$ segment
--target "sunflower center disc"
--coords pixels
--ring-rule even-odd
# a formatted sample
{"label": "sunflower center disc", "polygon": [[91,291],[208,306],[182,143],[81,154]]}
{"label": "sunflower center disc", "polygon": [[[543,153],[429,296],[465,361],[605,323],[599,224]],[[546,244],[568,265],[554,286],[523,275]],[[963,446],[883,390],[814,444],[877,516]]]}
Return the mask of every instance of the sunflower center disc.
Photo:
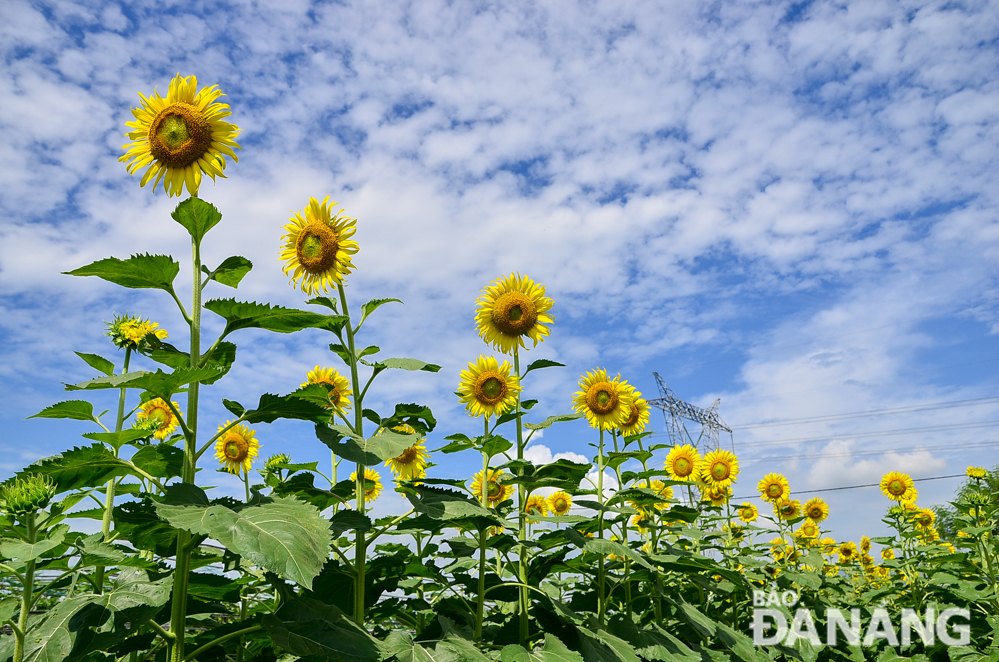
{"label": "sunflower center disc", "polygon": [[232,460],[238,459],[241,453],[241,451],[239,443],[235,441],[229,441],[225,443],[224,449],[224,453],[226,457]]}
{"label": "sunflower center disc", "polygon": [[889,492],[897,496],[902,494],[905,490],[903,483],[899,480],[895,479],[890,482],[888,486]]}
{"label": "sunflower center disc", "polygon": [[769,497],[774,498],[780,497],[783,491],[781,486],[777,484],[772,484],[767,487],[767,493]]}
{"label": "sunflower center disc", "polygon": [[555,508],[556,512],[561,512],[567,508],[567,504],[564,498],[560,498],[555,501]]}
{"label": "sunflower center disc", "polygon": [[685,476],[689,473],[690,469],[690,462],[685,458],[679,458],[675,463],[675,470],[677,474],[681,476]]}
{"label": "sunflower center disc", "polygon": [[507,335],[516,336],[523,335],[533,328],[537,321],[537,311],[533,301],[521,292],[514,291],[505,293],[497,298],[493,306],[492,315],[492,322],[500,332]]}
{"label": "sunflower center disc", "polygon": [[504,379],[498,374],[491,372],[486,372],[478,377],[474,389],[476,397],[482,404],[493,405],[503,400],[506,395],[506,384]]}
{"label": "sunflower center disc", "polygon": [[403,464],[409,464],[413,462],[417,457],[418,451],[416,447],[410,447],[405,450],[399,457],[395,458],[396,462]]}
{"label": "sunflower center disc", "polygon": [[629,427],[634,426],[638,422],[639,416],[639,411],[636,405],[632,404],[629,417],[624,423],[621,427]]}
{"label": "sunflower center disc", "polygon": [[156,423],[157,427],[162,428],[169,420],[169,414],[164,410],[160,408],[156,408],[151,411],[147,417],[147,419]]}
{"label": "sunflower center disc", "polygon": [[609,414],[617,409],[619,404],[619,399],[616,389],[606,382],[599,382],[591,386],[587,394],[587,404],[594,413],[601,415],[605,415]]}
{"label": "sunflower center disc", "polygon": [[497,498],[501,493],[501,488],[499,484],[495,481],[489,481],[487,489],[487,498],[492,499]]}
{"label": "sunflower center disc", "polygon": [[158,161],[171,168],[185,168],[202,158],[212,145],[211,126],[201,111],[193,105],[178,101],[166,107],[155,116],[150,124],[148,136],[150,152]]}
{"label": "sunflower center disc", "polygon": [[327,271],[336,264],[338,248],[338,242],[336,234],[323,223],[314,222],[301,229],[296,244],[296,254],[301,267],[310,274],[320,274]]}
{"label": "sunflower center disc", "polygon": [[729,472],[728,467],[724,464],[719,462],[714,464],[711,471],[713,477],[717,480],[722,480],[728,477]]}

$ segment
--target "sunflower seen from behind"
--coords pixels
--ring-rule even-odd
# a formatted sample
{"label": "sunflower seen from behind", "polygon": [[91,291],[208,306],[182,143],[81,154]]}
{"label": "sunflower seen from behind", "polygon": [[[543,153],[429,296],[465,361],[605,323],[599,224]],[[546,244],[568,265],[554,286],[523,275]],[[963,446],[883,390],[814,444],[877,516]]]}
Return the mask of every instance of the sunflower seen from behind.
{"label": "sunflower seen from behind", "polygon": [[240,131],[238,127],[223,120],[230,115],[229,106],[216,101],[223,94],[215,85],[198,90],[196,76],[182,77],[178,73],[169,85],[167,98],[161,97],[155,89],[149,98],[139,93],[143,105],[132,109],[135,120],[125,124],[133,130],[125,134],[132,142],[121,147],[127,151],[118,160],[125,163],[129,174],[134,174],[143,168],[147,168],[140,182],[143,187],[152,179],[154,192],[161,181],[168,196],[181,196],[185,185],[190,195],[197,196],[203,175],[225,178],[226,156],[238,161],[233,148],[240,149],[235,140]]}
{"label": "sunflower seen from behind", "polygon": [[352,256],[359,251],[359,244],[350,238],[356,233],[356,219],[346,217],[341,209],[334,214],[332,210],[338,203],[330,201],[328,195],[321,203],[313,197],[302,211],[294,214],[284,228],[287,233],[282,239],[284,243],[278,258],[285,261],[283,270],[286,275],[291,274],[291,283],[307,294],[318,295],[336,288],[353,269]]}
{"label": "sunflower seen from behind", "polygon": [[244,425],[240,424],[232,426],[230,420],[219,426],[219,431],[224,431],[215,444],[215,456],[219,461],[222,469],[230,473],[238,475],[242,471],[246,476],[252,466],[253,460],[257,458],[260,445],[255,436],[255,432]]}
{"label": "sunflower seen from behind", "polygon": [[553,317],[547,312],[553,307],[553,301],[545,296],[545,288],[528,277],[516,273],[498,278],[480,292],[475,313],[476,326],[481,338],[496,350],[511,355],[521,347],[526,349],[525,336],[533,341],[534,348],[550,334],[550,329],[544,325],[553,323]]}
{"label": "sunflower seen from behind", "polygon": [[[136,419],[138,426],[148,430],[154,430],[154,438],[161,441],[170,436],[179,425],[179,420],[167,403],[162,398],[155,398],[142,404],[140,409],[136,414]],[[170,402],[179,414],[183,415],[177,402]]]}
{"label": "sunflower seen from behind", "polygon": [[579,383],[580,390],[573,394],[573,409],[578,413],[585,415],[591,427],[603,430],[619,429],[629,415],[632,402],[632,388],[618,377],[610,379],[605,369],[599,368],[581,377]]}
{"label": "sunflower seen from behind", "polygon": [[[672,486],[667,485],[661,480],[656,479],[652,481],[651,486],[652,491],[659,497],[664,500],[670,500],[674,498],[674,494]],[[669,509],[672,505],[664,501],[655,503],[655,508],[661,511]]]}
{"label": "sunflower seen from behind", "polygon": [[695,480],[700,467],[701,457],[697,450],[690,444],[672,447],[665,460],[665,468],[670,477],[674,480],[681,481],[686,481]]}
{"label": "sunflower seen from behind", "polygon": [[307,380],[299,386],[303,387],[313,384],[323,385],[329,393],[329,402],[326,407],[342,417],[352,408],[350,399],[353,393],[348,380],[335,369],[318,365],[307,373]]}
{"label": "sunflower seen from behind", "polygon": [[521,387],[517,375],[511,374],[512,366],[506,359],[500,364],[495,357],[480,355],[474,363],[469,363],[466,370],[461,371],[457,394],[471,416],[476,417],[497,418],[516,406]]}

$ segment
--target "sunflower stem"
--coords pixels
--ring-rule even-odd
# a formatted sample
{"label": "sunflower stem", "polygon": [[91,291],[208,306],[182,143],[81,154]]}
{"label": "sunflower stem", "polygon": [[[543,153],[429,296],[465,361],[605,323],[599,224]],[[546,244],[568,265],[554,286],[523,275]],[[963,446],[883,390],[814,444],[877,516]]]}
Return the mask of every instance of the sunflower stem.
{"label": "sunflower stem", "polygon": [[[597,517],[598,523],[598,536],[601,541],[604,537],[604,493],[603,489],[604,467],[604,430],[601,425],[598,450],[598,484],[597,488],[598,496],[598,502],[601,507]],[[598,575],[598,618],[601,626],[605,626],[605,588],[606,572],[605,567],[606,555],[602,554],[599,556]]]}
{"label": "sunflower stem", "polygon": [[[519,631],[520,645],[529,649],[528,641],[529,637],[529,617],[530,597],[527,586],[528,582],[527,550],[526,545],[520,544],[518,554],[518,572],[521,585],[520,587]],[[527,536],[526,529],[527,523],[525,510],[527,494],[526,486],[520,482],[518,486],[518,504],[519,538],[522,542]],[[516,401],[516,408],[517,458],[519,462],[523,460],[524,448],[521,397],[522,389],[517,392]],[[518,383],[520,383],[521,374],[519,356],[519,346],[514,345],[514,365]],[[517,471],[518,476],[523,475],[523,468],[518,466]]]}
{"label": "sunflower stem", "polygon": [[[351,324],[348,306],[342,282],[338,282],[337,287],[343,314],[346,319],[344,327],[347,336],[352,386],[355,396],[355,421],[354,432],[363,438],[363,424],[362,407],[363,395],[360,390],[356,355],[355,350],[354,330]],[[358,530],[355,537],[354,576],[354,619],[363,629],[365,616],[365,592],[366,536]],[[364,465],[357,462],[355,477],[356,508],[358,513],[364,515],[366,490]]]}
{"label": "sunflower stem", "polygon": [[[22,596],[20,612],[17,625],[15,647],[13,662],[23,662],[25,634],[28,626],[28,618],[31,610],[34,575],[36,562],[33,558],[27,562],[24,573],[24,578],[22,586]],[[31,512],[25,516],[25,522],[28,538],[28,543],[34,545],[37,541],[37,529],[35,525],[35,513]]]}
{"label": "sunflower stem", "polygon": [[[107,482],[102,525],[103,542],[109,542],[111,527],[114,501],[116,494],[117,477],[113,477]],[[123,425],[127,388],[121,388],[116,416],[115,433],[121,432]],[[95,594],[102,594],[106,568],[102,565],[95,568]],[[132,348],[127,346],[121,374],[126,374],[129,369]],[[114,450],[114,456],[119,456],[117,446]]]}
{"label": "sunflower stem", "polygon": [[[478,579],[478,589],[475,630],[474,639],[481,639],[482,635],[484,612],[485,585],[486,549],[486,530],[479,530],[479,556]],[[483,466],[479,497],[482,508],[488,508],[488,481],[489,455],[483,450]],[[488,416],[484,416],[484,426],[483,447],[486,443],[490,435]]]}

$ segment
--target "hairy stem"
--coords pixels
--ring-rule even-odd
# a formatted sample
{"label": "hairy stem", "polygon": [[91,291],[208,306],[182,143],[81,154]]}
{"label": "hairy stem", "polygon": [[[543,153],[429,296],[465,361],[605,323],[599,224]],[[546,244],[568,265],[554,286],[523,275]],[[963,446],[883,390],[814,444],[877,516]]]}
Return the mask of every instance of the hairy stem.
{"label": "hairy stem", "polygon": [[[113,477],[107,482],[102,525],[103,542],[108,542],[111,529],[114,499],[116,495],[117,478]],[[115,429],[116,433],[122,432],[127,389],[123,387],[120,390]],[[102,594],[106,568],[104,566],[98,566],[95,570],[96,594]],[[126,374],[129,369],[132,347],[127,347],[123,363],[122,374]],[[119,450],[116,446],[114,453],[117,458]]]}

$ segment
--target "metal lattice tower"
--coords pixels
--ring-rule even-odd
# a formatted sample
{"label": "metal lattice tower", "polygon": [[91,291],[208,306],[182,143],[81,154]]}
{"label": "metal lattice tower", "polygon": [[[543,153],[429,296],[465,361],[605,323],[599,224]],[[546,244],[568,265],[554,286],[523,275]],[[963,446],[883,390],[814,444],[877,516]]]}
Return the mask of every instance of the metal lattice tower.
{"label": "metal lattice tower", "polygon": [[[648,401],[649,405],[654,406],[663,410],[667,432],[673,446],[689,443],[699,450],[714,450],[720,447],[720,431],[733,432],[720,418],[717,411],[721,399],[716,399],[710,408],[705,409],[678,399],[658,373],[653,373],[662,397]],[[702,424],[697,440],[693,439],[685,427],[684,419]]]}

